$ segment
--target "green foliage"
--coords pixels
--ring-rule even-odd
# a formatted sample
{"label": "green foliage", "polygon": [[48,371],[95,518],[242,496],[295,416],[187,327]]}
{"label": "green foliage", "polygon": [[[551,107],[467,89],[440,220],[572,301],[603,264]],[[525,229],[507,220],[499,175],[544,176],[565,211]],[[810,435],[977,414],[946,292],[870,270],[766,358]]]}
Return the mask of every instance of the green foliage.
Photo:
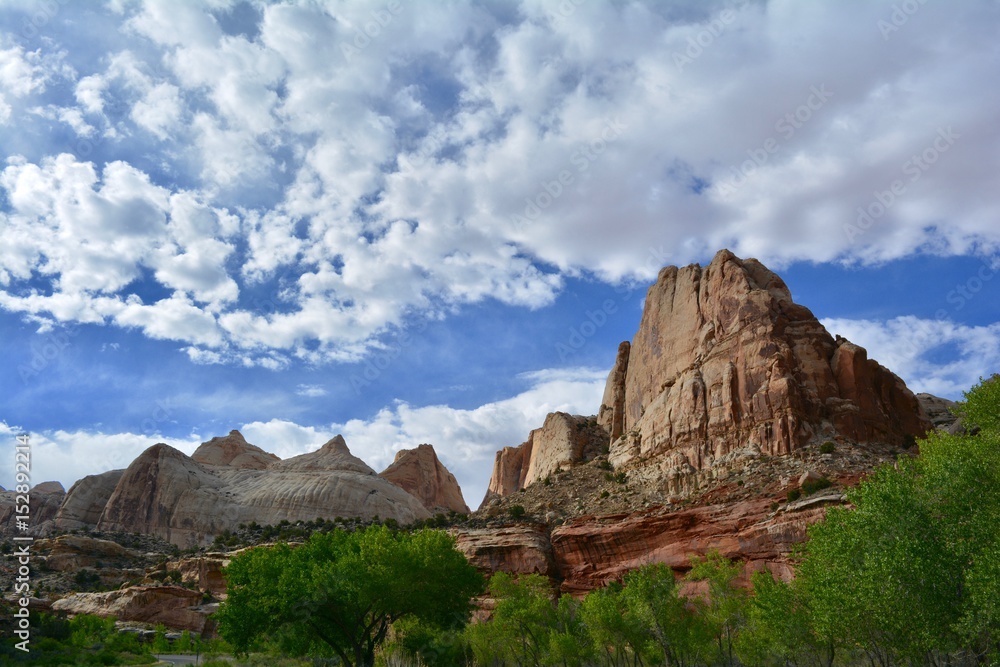
{"label": "green foliage", "polygon": [[303,545],[293,549],[286,545],[251,549],[235,558],[227,569],[228,597],[218,612],[219,632],[240,655],[263,645],[265,637],[284,654],[315,657],[338,656],[345,665],[372,666],[376,647],[385,640],[391,624],[408,616],[440,629],[458,628],[465,624],[471,611],[470,599],[482,589],[482,578],[455,547],[453,538],[441,531],[394,532],[381,525],[352,532],[316,533]]}
{"label": "green foliage", "polygon": [[548,645],[548,633],[554,625],[555,607],[552,601],[553,594],[549,580],[541,575],[528,575],[515,579],[506,573],[498,572],[489,581],[489,593],[497,602],[490,622],[471,625],[466,629],[466,637],[475,658],[482,664],[503,665],[540,664]]}
{"label": "green foliage", "polygon": [[996,528],[1000,520],[1000,394],[996,379],[983,382],[968,392],[959,412],[982,429],[975,435],[933,434],[921,442],[919,457],[902,457],[894,467],[884,466],[847,495],[855,509],[831,508],[825,521],[812,527],[800,576],[808,592],[816,630],[821,636],[835,637],[845,645],[862,647],[868,659],[880,663],[937,660],[942,656],[982,659],[998,653],[1000,622],[996,601],[1000,595],[1000,553]]}
{"label": "green foliage", "polygon": [[968,392],[964,393],[965,400],[957,406],[956,412],[962,419],[967,430],[978,428],[995,434],[1000,432],[1000,392],[1000,375],[994,374],[991,378],[984,380],[980,378],[980,383]]}
{"label": "green foliage", "polygon": [[832,486],[832,481],[825,477],[818,479],[810,479],[803,483],[801,489],[802,493],[807,496],[817,492],[818,491]]}
{"label": "green foliage", "polygon": [[789,489],[786,494],[786,500],[789,502],[793,502],[797,500],[801,497],[802,493],[800,489],[796,488],[792,489]]}
{"label": "green foliage", "polygon": [[820,447],[820,453],[825,454],[830,454],[834,452],[836,448],[835,443],[831,441],[825,441]]}
{"label": "green foliage", "polygon": [[702,581],[707,583],[709,600],[702,615],[708,632],[714,639],[717,650],[717,663],[725,665],[735,665],[735,639],[743,624],[748,595],[746,590],[737,586],[736,581],[742,570],[742,564],[724,558],[715,550],[700,558],[693,559],[688,578],[693,581]]}
{"label": "green foliage", "polygon": [[522,518],[526,515],[526,510],[523,506],[518,504],[514,504],[508,508],[508,512],[511,518],[517,520]]}

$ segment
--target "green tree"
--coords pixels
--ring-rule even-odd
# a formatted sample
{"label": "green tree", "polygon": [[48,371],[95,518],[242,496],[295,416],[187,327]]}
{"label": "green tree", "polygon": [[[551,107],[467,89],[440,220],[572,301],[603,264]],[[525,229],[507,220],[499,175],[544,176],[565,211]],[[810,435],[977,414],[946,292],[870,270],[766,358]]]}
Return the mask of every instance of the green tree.
{"label": "green tree", "polygon": [[717,661],[723,665],[731,666],[736,664],[735,641],[743,622],[748,594],[746,590],[736,585],[736,581],[742,570],[742,564],[725,558],[716,551],[711,551],[703,557],[692,559],[691,568],[688,574],[688,579],[694,581],[705,581],[708,585],[708,602],[703,611],[702,616],[717,647]]}
{"label": "green tree", "polygon": [[855,509],[831,508],[825,521],[810,528],[810,537],[799,573],[809,597],[816,633],[862,649],[871,662],[884,665],[900,662],[937,661],[948,658],[983,660],[998,653],[1000,622],[996,601],[1000,592],[1000,550],[995,526],[1000,525],[1000,381],[995,377],[972,388],[959,408],[971,432],[960,435],[936,433],[921,441],[919,457],[904,456],[893,466],[884,466],[847,495]]}
{"label": "green tree", "polygon": [[705,653],[706,644],[710,644],[709,630],[701,616],[704,606],[701,600],[686,598],[680,595],[673,570],[665,564],[651,564],[629,572],[623,579],[623,596],[628,614],[627,621],[636,628],[642,628],[647,636],[647,654],[659,655],[667,667],[682,667],[696,663],[700,655]]}
{"label": "green tree", "polygon": [[556,625],[556,610],[551,583],[547,578],[537,574],[523,575],[516,579],[507,573],[499,572],[492,576],[489,582],[489,595],[496,600],[491,619],[487,622],[476,624],[467,628],[467,638],[476,660],[485,665],[541,665],[549,647],[549,634]]}
{"label": "green tree", "polygon": [[384,641],[391,625],[402,618],[414,618],[441,629],[462,627],[471,613],[471,598],[482,590],[482,577],[455,548],[453,538],[441,531],[394,532],[381,525],[349,533],[341,530],[313,534],[305,544],[294,549],[286,545],[252,549],[235,558],[227,569],[228,596],[217,615],[220,633],[240,655],[260,646],[265,637],[287,654],[316,656],[337,655],[345,666],[370,667],[374,662],[375,648]]}
{"label": "green tree", "polygon": [[736,640],[736,653],[743,664],[782,667],[793,665],[819,665],[831,667],[837,654],[837,644],[833,638],[818,635],[814,628],[807,594],[799,579],[788,582],[778,581],[767,571],[755,573],[751,578],[753,594],[748,601],[745,614],[744,625]]}

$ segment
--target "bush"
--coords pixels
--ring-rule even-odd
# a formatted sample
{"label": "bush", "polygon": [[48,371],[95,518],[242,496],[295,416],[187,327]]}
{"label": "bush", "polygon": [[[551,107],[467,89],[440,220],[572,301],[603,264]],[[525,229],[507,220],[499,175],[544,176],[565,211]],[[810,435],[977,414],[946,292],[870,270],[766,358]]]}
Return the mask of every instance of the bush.
{"label": "bush", "polygon": [[807,480],[802,486],[802,492],[808,496],[820,490],[830,487],[832,483],[828,478],[824,477],[817,480]]}
{"label": "bush", "polygon": [[793,502],[799,499],[802,494],[801,490],[796,488],[797,489],[791,489],[787,491],[786,498],[788,502]]}
{"label": "bush", "polygon": [[508,511],[510,516],[514,519],[519,519],[525,516],[526,512],[525,508],[522,505],[516,504],[510,506]]}
{"label": "bush", "polygon": [[820,447],[820,452],[823,454],[832,454],[835,450],[835,443],[831,441],[825,441]]}

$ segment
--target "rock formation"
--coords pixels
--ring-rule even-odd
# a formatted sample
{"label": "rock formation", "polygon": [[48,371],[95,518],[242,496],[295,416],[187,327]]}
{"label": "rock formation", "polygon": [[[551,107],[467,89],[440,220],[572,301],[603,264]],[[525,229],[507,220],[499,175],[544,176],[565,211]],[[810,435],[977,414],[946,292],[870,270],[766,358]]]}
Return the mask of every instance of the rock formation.
{"label": "rock formation", "polygon": [[467,515],[470,511],[464,500],[456,478],[440,462],[432,446],[427,444],[421,444],[416,449],[398,451],[392,464],[378,475],[403,489],[420,500],[430,512],[435,513],[452,511]]}
{"label": "rock formation", "polygon": [[915,397],[898,377],[867,357],[866,350],[841,338],[834,339],[807,308],[794,303],[785,282],[754,259],[741,260],[728,251],[720,251],[708,266],[665,267],[648,291],[640,327],[628,351],[624,372],[618,366],[610,373],[601,414],[617,414],[614,398],[624,395],[621,437],[612,442],[610,459],[618,467],[655,461],[663,470],[701,470],[737,449],[751,447],[769,455],[787,454],[813,440],[841,436],[855,442],[879,442],[900,446],[908,436],[922,436],[930,427]]}
{"label": "rock formation", "polygon": [[[632,342],[622,342],[608,378],[596,422],[608,432],[609,460],[617,469],[653,468],[640,474],[660,478],[672,495],[688,495],[700,487],[696,475],[745,454],[786,455],[810,442],[839,438],[861,443],[906,444],[932,428],[918,401],[899,378],[867,356],[866,350],[842,338],[831,336],[807,308],[794,303],[785,282],[754,259],[741,260],[728,251],[720,251],[708,266],[665,267],[648,291],[639,330]],[[597,449],[581,455],[572,430],[581,419],[555,413],[519,447],[498,451],[486,499],[515,492],[565,466],[588,460]]]}
{"label": "rock formation", "polygon": [[316,451],[285,460],[270,462],[264,469],[253,468],[266,458],[266,453],[248,444],[235,432],[225,439],[216,439],[201,447],[202,459],[220,461],[219,465],[201,463],[166,444],[157,444],[143,452],[123,473],[96,526],[101,531],[141,532],[154,535],[181,546],[208,544],[215,535],[244,523],[276,524],[283,520],[294,521],[336,517],[391,518],[403,524],[431,516],[418,499],[376,475],[374,471],[350,453],[342,437],[337,436]]}
{"label": "rock formation", "polygon": [[280,461],[279,457],[265,451],[247,442],[241,433],[237,430],[232,430],[228,436],[213,438],[199,446],[191,458],[198,463],[214,466],[227,466],[240,469],[248,469],[261,470],[276,462]]}
{"label": "rock formation", "polygon": [[[516,572],[549,572],[569,592],[582,593],[646,562],[664,562],[683,572],[692,557],[714,549],[745,562],[746,573],[765,568],[783,577],[791,574],[788,557],[794,543],[805,540],[807,526],[825,516],[825,505],[842,501],[841,491],[933,427],[922,405],[932,412],[935,426],[945,425],[947,406],[931,397],[918,400],[898,377],[868,357],[865,349],[829,333],[807,308],[794,303],[785,282],[759,262],[720,251],[708,266],[665,267],[648,291],[638,333],[619,347],[595,421],[604,436],[603,447],[576,448],[578,426],[588,420],[554,413],[522,445],[499,450],[480,516],[493,522],[512,516],[511,504],[533,521],[546,521],[548,543],[536,532],[507,530],[493,543],[489,532],[465,531],[458,536],[459,546],[480,566]],[[836,487],[787,503],[785,494],[805,480],[828,479]],[[552,474],[552,486],[532,484]],[[618,513],[592,514],[612,507],[621,508]]]}
{"label": "rock formation", "polygon": [[542,427],[531,432],[527,441],[516,447],[505,447],[497,453],[492,474],[484,503],[492,497],[509,495],[564,468],[589,459],[607,447],[607,434],[593,419],[557,412],[548,414]]}
{"label": "rock formation", "polygon": [[131,621],[158,624],[177,630],[187,630],[201,635],[210,636],[214,628],[214,623],[207,614],[218,606],[206,609],[201,606],[202,593],[177,586],[133,586],[124,589],[94,593],[74,593],[58,600],[52,604],[52,609],[72,615],[89,614],[114,618],[120,621]]}
{"label": "rock formation", "polygon": [[112,562],[132,561],[138,559],[139,555],[112,541],[76,535],[62,535],[53,539],[36,540],[32,548],[42,552],[48,552],[45,562],[48,569],[65,572],[74,572],[84,568],[94,568],[98,563],[106,565]]}
{"label": "rock formation", "polygon": [[17,499],[19,494],[15,490],[5,491],[0,491],[0,539],[13,537],[17,535],[37,537],[47,535],[52,528],[53,521],[66,494],[65,490],[61,483],[53,481],[39,483],[29,490],[29,527],[27,531],[19,530],[16,524],[17,507],[24,504]]}
{"label": "rock formation", "polygon": [[125,470],[120,469],[82,478],[72,485],[56,514],[53,525],[56,530],[69,531],[96,526],[105,507]]}

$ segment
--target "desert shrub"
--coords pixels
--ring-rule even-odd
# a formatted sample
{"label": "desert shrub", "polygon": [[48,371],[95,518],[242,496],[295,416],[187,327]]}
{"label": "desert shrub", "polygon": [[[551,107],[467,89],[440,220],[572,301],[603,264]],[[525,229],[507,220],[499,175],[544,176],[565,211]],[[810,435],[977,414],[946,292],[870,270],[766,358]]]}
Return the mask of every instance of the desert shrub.
{"label": "desert shrub", "polygon": [[796,488],[794,489],[789,489],[786,494],[786,498],[788,502],[793,502],[801,498],[802,493],[800,489]]}
{"label": "desert shrub", "polygon": [[514,519],[519,519],[525,516],[526,512],[525,508],[522,505],[516,504],[510,506],[508,511],[510,516]]}
{"label": "desert shrub", "polygon": [[807,480],[802,486],[802,492],[807,496],[817,492],[818,491],[829,487],[833,484],[828,478],[824,477],[816,480]]}
{"label": "desert shrub", "polygon": [[820,447],[820,452],[823,454],[832,454],[835,450],[835,443],[831,441],[825,441]]}

